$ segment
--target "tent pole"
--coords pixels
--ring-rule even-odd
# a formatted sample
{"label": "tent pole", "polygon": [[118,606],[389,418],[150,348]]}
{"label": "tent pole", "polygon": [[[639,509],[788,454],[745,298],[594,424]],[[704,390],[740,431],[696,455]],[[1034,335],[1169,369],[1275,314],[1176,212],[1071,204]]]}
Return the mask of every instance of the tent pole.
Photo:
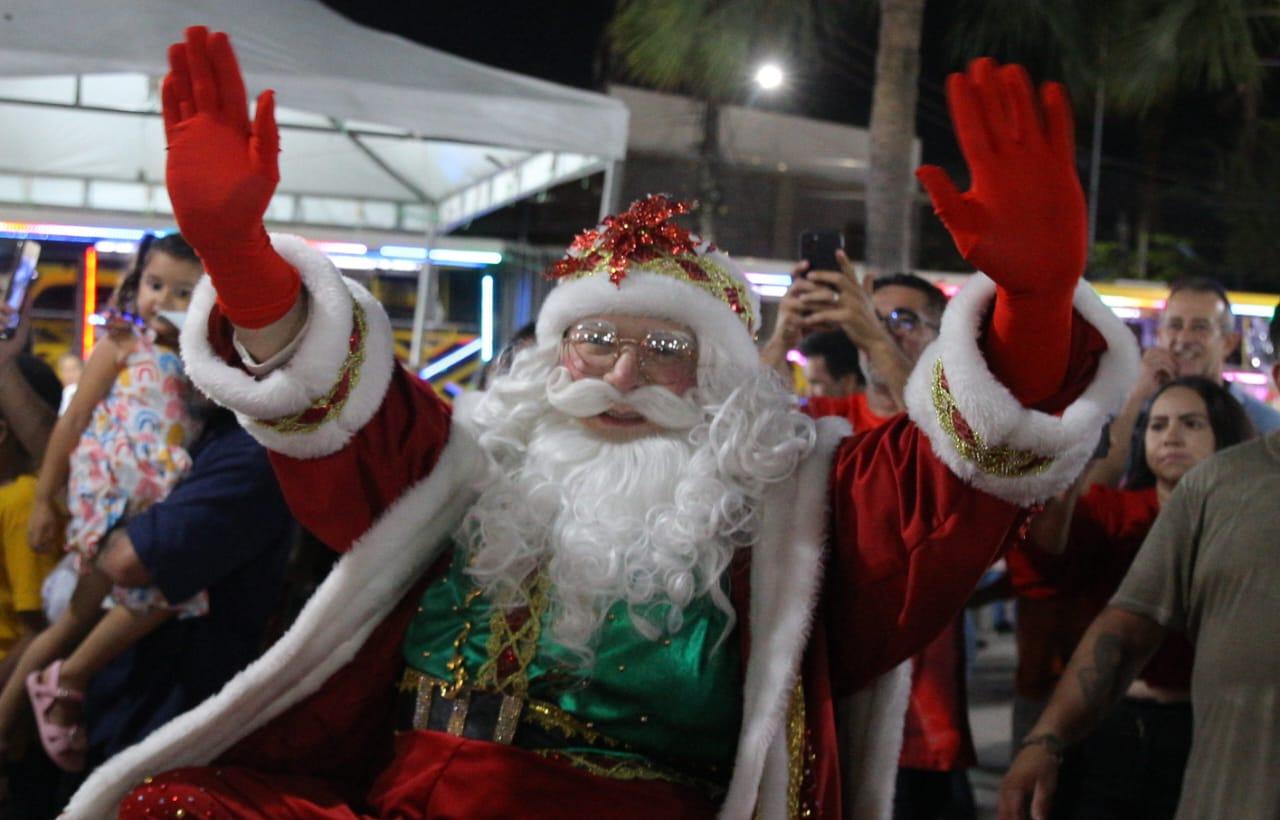
{"label": "tent pole", "polygon": [[611,160],[605,165],[604,174],[604,181],[600,203],[599,217],[598,221],[602,222],[605,217],[619,211],[619,202],[621,195],[621,179],[623,168],[623,161]]}
{"label": "tent pole", "polygon": [[428,311],[434,308],[435,276],[434,267],[430,259],[430,252],[434,247],[437,237],[437,228],[433,223],[427,230],[424,241],[427,255],[418,273],[417,290],[414,312],[410,357],[410,366],[416,372],[422,365],[422,341],[428,318]]}

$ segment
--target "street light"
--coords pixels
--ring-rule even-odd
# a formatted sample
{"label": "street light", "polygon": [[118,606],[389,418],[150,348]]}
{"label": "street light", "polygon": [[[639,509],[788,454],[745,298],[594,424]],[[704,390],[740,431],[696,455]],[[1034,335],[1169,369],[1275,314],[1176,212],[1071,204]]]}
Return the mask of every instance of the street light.
{"label": "street light", "polygon": [[777,63],[765,63],[758,68],[754,76],[754,81],[762,90],[769,91],[775,90],[783,84],[785,77],[782,69]]}

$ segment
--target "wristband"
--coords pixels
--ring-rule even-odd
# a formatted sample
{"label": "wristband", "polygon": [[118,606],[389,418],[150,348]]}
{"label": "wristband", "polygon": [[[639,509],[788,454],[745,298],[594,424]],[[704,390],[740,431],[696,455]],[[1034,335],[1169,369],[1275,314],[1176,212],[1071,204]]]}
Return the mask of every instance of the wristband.
{"label": "wristband", "polygon": [[1063,760],[1065,745],[1059,737],[1052,733],[1030,734],[1018,744],[1017,752],[1031,746],[1043,746],[1060,765]]}

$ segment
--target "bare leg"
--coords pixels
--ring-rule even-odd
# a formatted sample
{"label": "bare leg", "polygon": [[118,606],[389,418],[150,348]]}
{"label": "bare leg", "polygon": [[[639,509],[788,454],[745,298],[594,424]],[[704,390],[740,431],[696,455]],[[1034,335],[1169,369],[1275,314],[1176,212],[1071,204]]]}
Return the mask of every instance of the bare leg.
{"label": "bare leg", "polygon": [[[173,610],[159,609],[137,614],[123,606],[117,606],[106,613],[63,664],[59,671],[58,685],[70,689],[83,692],[94,675],[120,654],[174,616]],[[71,725],[79,721],[81,710],[81,703],[59,700],[50,708],[49,717],[54,724]]]}
{"label": "bare leg", "polygon": [[8,735],[19,716],[30,709],[24,682],[30,673],[44,668],[71,650],[92,628],[101,616],[101,603],[111,588],[111,582],[106,575],[96,570],[79,578],[68,608],[59,619],[33,639],[19,660],[0,694],[0,741]]}

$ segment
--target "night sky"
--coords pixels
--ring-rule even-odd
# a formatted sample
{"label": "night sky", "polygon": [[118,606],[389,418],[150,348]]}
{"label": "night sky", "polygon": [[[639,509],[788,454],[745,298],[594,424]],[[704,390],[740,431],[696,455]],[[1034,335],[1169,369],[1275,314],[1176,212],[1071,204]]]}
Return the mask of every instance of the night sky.
{"label": "night sky", "polygon": [[[600,39],[614,5],[606,0],[521,3],[474,0],[450,3],[403,2],[399,0],[322,0],[327,5],[359,23],[483,63],[579,87],[600,90],[612,79]],[[1226,201],[1219,172],[1240,125],[1239,100],[1226,93],[1183,96],[1164,115],[1165,136],[1156,180],[1160,188],[1162,228],[1190,238],[1211,257],[1222,252],[1222,225],[1204,205],[1253,209],[1255,204]],[[849,12],[828,53],[791,61],[797,75],[786,94],[769,106],[793,113],[865,127],[868,122],[875,56],[875,18]],[[971,55],[957,55],[948,38],[958,4],[932,1],[926,7],[916,131],[923,141],[925,161],[944,165],[962,184],[965,170],[948,123],[943,86],[947,72],[961,69]],[[1125,231],[1145,177],[1137,128],[1131,119],[1108,116],[1103,148],[1100,238],[1114,238]],[[572,225],[590,217],[590,207],[575,208],[578,197],[562,191],[552,193],[552,201],[520,206],[473,224],[473,232],[511,235],[511,230],[534,241],[561,241],[561,227],[550,226],[550,235],[527,229],[548,211],[562,211]],[[1082,175],[1088,158],[1090,99],[1075,99]],[[1280,60],[1263,95],[1263,114],[1280,115]],[[1037,55],[994,54],[998,60],[1027,60],[1035,79],[1057,79],[1035,64]]]}

